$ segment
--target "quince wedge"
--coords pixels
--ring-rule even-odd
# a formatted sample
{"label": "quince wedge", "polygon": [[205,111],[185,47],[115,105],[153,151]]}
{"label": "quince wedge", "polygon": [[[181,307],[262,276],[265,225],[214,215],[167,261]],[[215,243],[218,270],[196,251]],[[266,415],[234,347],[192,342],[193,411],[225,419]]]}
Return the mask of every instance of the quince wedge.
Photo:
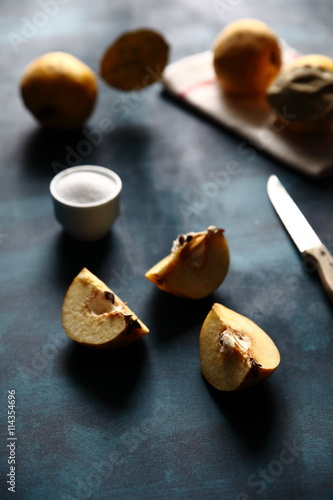
{"label": "quince wedge", "polygon": [[62,310],[62,321],[64,330],[69,337],[78,343],[97,348],[111,349],[123,346],[139,339],[150,331],[129,307],[107,286],[87,269],[83,268],[70,285],[64,299]]}
{"label": "quince wedge", "polygon": [[209,295],[218,288],[223,281],[227,274],[230,260],[228,243],[224,235],[224,230],[210,225],[205,231],[199,232],[190,232],[184,235],[179,235],[177,239],[173,242],[171,253],[156,264],[145,274],[146,278],[156,285],[159,288],[164,291],[180,297],[196,299],[203,298]]}
{"label": "quince wedge", "polygon": [[205,378],[212,386],[221,391],[230,391],[248,388],[270,376],[280,363],[280,354],[273,340],[257,325],[246,317],[220,304],[215,303],[206,318],[201,328],[199,341],[201,370]]}

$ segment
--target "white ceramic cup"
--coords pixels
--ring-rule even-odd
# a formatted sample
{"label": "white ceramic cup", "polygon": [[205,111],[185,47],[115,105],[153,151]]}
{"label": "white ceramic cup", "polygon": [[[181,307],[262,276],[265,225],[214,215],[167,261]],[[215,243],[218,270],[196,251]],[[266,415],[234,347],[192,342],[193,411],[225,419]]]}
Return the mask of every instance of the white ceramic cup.
{"label": "white ceramic cup", "polygon": [[92,165],[85,165],[66,169],[57,174],[50,183],[50,190],[53,200],[55,216],[58,221],[71,236],[82,241],[92,241],[100,239],[106,235],[119,214],[120,195],[122,187],[121,179],[117,174],[108,168]]}

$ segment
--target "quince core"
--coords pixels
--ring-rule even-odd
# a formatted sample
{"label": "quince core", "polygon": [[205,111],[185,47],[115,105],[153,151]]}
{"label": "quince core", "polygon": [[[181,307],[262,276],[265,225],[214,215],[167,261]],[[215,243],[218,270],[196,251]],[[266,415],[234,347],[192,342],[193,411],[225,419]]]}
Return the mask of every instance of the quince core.
{"label": "quince core", "polygon": [[200,334],[200,360],[202,373],[206,379],[212,386],[221,391],[230,391],[247,388],[256,384],[271,375],[280,363],[280,354],[272,339],[257,325],[246,317],[216,302],[203,323]]}
{"label": "quince core", "polygon": [[177,239],[173,242],[171,253],[156,264],[145,274],[146,278],[162,290],[177,296],[196,299],[203,298],[211,294],[223,281],[227,274],[229,266],[229,249],[227,241],[224,235],[224,230],[210,225],[207,230],[200,232],[191,232],[184,235],[179,235]]}
{"label": "quince core", "polygon": [[72,339],[78,343],[97,348],[118,348],[139,339],[150,331],[126,304],[108,287],[92,273],[84,267],[73,281],[67,291],[62,308],[62,321],[65,332]]}

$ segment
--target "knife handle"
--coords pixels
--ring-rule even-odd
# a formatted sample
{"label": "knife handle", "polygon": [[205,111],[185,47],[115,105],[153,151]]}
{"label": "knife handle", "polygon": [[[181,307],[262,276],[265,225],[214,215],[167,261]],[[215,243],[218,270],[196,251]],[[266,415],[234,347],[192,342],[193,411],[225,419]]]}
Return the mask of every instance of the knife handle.
{"label": "knife handle", "polygon": [[333,258],[331,254],[325,246],[326,245],[320,245],[320,246],[307,250],[303,252],[303,258],[311,257],[315,261],[316,265],[316,269],[318,273],[323,286],[331,301],[333,302]]}

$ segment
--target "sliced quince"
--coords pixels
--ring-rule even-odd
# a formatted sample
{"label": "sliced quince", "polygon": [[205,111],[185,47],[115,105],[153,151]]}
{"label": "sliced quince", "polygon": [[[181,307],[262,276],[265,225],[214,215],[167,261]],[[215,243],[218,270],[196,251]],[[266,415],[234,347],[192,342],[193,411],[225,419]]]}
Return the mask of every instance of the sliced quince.
{"label": "sliced quince", "polygon": [[216,302],[203,323],[200,334],[200,360],[202,373],[208,382],[217,389],[223,391],[230,391],[247,388],[261,381],[271,375],[280,363],[280,354],[273,340],[257,325],[248,318]]}
{"label": "sliced quince", "polygon": [[179,235],[177,239],[173,242],[171,253],[156,264],[145,274],[146,278],[152,282],[161,289],[172,294],[183,297],[196,299],[206,297],[216,290],[223,281],[227,274],[229,266],[229,249],[227,241],[224,235],[224,230],[210,225],[207,230],[200,232],[190,232],[184,235]]}
{"label": "sliced quince", "polygon": [[125,33],[121,36],[107,49],[102,58],[100,65],[100,73],[105,82],[116,88],[127,91],[141,89],[150,85],[161,79],[163,71],[168,61],[169,46],[162,35],[150,29],[140,29],[135,31]]}
{"label": "sliced quince", "polygon": [[78,343],[97,348],[117,348],[139,339],[150,331],[129,307],[105,284],[87,269],[83,268],[73,281],[67,291],[62,308],[62,321],[64,329],[68,336]]}
{"label": "sliced quince", "polygon": [[268,103],[271,107],[273,113],[282,126],[281,131],[285,127],[294,132],[302,134],[318,134],[331,131],[333,126],[333,60],[327,56],[319,54],[309,54],[296,59],[284,69],[268,88],[266,95]]}

